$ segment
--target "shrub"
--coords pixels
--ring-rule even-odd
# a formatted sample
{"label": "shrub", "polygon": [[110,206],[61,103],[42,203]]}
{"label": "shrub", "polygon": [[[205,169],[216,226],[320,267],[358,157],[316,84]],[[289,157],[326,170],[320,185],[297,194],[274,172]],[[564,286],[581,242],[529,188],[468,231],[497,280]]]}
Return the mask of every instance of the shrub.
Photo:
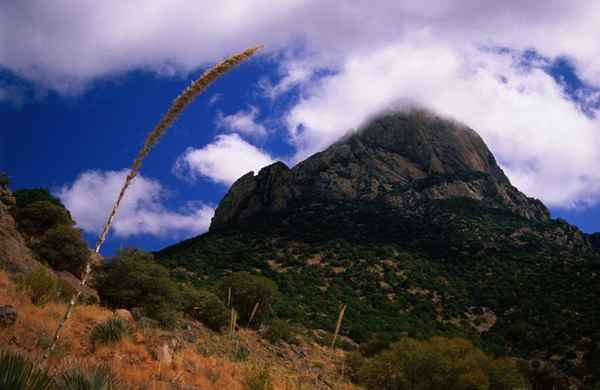
{"label": "shrub", "polygon": [[51,267],[57,270],[63,270],[68,271],[77,276],[80,276],[90,256],[90,251],[79,230],[67,225],[59,225],[49,229],[42,234],[39,240],[33,247],[35,253]]}
{"label": "shrub", "polygon": [[63,225],[71,227],[74,223],[66,209],[62,205],[58,205],[49,201],[44,200],[34,202],[23,207],[20,207],[17,202],[17,207],[16,219],[20,230],[26,234],[32,236],[36,236],[41,234],[53,227]]}
{"label": "shrub", "polygon": [[98,291],[102,302],[110,307],[131,309],[135,307],[140,308],[146,316],[168,324],[168,319],[181,305],[181,294],[176,283],[170,279],[168,270],[154,261],[152,255],[135,249],[125,249],[116,257],[109,261],[104,262],[98,269],[98,273],[94,281],[94,286]]}
{"label": "shrub", "polygon": [[47,373],[43,370],[38,368],[31,362],[22,356],[18,354],[8,351],[0,350],[0,389],[13,390],[45,390],[51,388],[51,379]]}
{"label": "shrub", "polygon": [[55,298],[57,294],[57,281],[49,272],[46,268],[41,267],[26,276],[18,282],[20,287],[28,291],[32,301],[35,304],[44,304]]}
{"label": "shrub", "polygon": [[109,367],[103,366],[85,369],[79,368],[71,369],[63,373],[56,381],[57,388],[64,390],[115,390],[119,388],[119,383],[112,372]]}
{"label": "shrub", "polygon": [[265,335],[266,339],[273,343],[277,343],[283,341],[289,344],[296,344],[298,341],[294,334],[292,326],[286,321],[281,319],[274,319],[269,322],[267,331]]}
{"label": "shrub", "polygon": [[[261,304],[254,319],[264,319],[266,314],[270,312],[272,305],[279,300],[281,296],[275,283],[266,277],[254,275],[247,272],[236,272],[224,278],[217,287],[218,296],[225,302],[227,299],[229,288],[231,289],[231,295],[232,305],[239,314],[240,323],[247,323],[251,314],[252,310],[257,302]],[[255,325],[259,321],[254,321]]]}
{"label": "shrub", "polygon": [[242,383],[244,390],[272,390],[273,388],[272,382],[268,368],[264,366],[253,365],[246,372],[242,380]]}
{"label": "shrub", "polygon": [[90,333],[90,340],[92,345],[113,343],[119,341],[125,337],[130,335],[129,325],[123,320],[118,318],[112,318],[95,326],[92,329]]}
{"label": "shrub", "polygon": [[220,331],[223,327],[227,325],[229,318],[229,313],[224,303],[214,294],[206,290],[190,288],[185,288],[182,293],[183,307],[184,312],[194,318],[201,322],[214,331]]}
{"label": "shrub", "polygon": [[374,357],[357,364],[356,371],[354,376],[363,385],[369,389],[420,390],[442,390],[483,389],[506,390],[525,387],[525,381],[519,372],[514,361],[507,359],[499,359],[495,360],[488,356],[464,339],[435,337],[428,341],[421,341],[408,338],[404,338],[387,350]]}

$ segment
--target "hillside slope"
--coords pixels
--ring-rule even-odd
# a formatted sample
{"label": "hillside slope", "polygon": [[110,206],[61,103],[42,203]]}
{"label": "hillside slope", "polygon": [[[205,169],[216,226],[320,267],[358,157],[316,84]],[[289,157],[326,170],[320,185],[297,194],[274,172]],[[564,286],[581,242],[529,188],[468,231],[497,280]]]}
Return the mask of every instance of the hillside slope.
{"label": "hillside slope", "polygon": [[553,361],[564,371],[580,377],[599,373],[595,367],[600,351],[600,307],[594,304],[600,297],[600,261],[587,236],[565,222],[551,219],[544,205],[513,187],[480,137],[470,128],[421,112],[388,114],[291,169],[279,162],[263,169],[256,175],[249,173],[234,183],[216,211],[209,233],[164,249],[156,255],[163,263],[189,271],[188,276],[196,285],[206,285],[230,272],[242,270],[264,274],[276,282],[285,297],[276,314],[313,327],[333,330],[340,303],[348,306],[342,332],[360,343],[374,339],[392,340],[407,334],[419,336],[446,334],[467,336],[494,352]]}

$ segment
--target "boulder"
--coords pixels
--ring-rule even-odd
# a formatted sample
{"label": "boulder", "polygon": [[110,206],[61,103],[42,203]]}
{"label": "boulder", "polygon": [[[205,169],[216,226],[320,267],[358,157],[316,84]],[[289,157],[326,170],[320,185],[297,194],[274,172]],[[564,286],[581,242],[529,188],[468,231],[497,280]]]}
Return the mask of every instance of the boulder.
{"label": "boulder", "polygon": [[17,313],[16,309],[12,306],[8,305],[0,305],[0,326],[4,327],[13,325],[16,321],[18,316]]}
{"label": "boulder", "polygon": [[12,274],[28,274],[42,267],[41,263],[35,260],[33,253],[27,246],[24,238],[17,229],[16,223],[11,214],[8,206],[0,201],[0,267]]}
{"label": "boulder", "polygon": [[173,359],[171,351],[168,345],[165,343],[156,350],[156,356],[158,361],[163,365],[171,365]]}
{"label": "boulder", "polygon": [[118,309],[116,310],[115,311],[115,316],[120,319],[127,322],[131,323],[135,322],[134,318],[132,314],[129,310],[123,309]]}

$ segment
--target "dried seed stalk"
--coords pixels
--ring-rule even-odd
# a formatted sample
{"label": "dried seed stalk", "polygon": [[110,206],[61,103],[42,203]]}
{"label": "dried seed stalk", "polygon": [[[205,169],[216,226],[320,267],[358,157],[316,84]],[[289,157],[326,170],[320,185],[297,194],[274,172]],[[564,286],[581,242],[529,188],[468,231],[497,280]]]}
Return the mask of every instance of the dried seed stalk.
{"label": "dried seed stalk", "polygon": [[[109,231],[125,193],[138,173],[144,159],[159,140],[173,124],[186,107],[213,82],[239,64],[254,55],[263,46],[257,46],[231,56],[204,72],[199,78],[194,81],[176,98],[167,112],[148,135],[143,146],[137,155],[125,180],[96,244],[95,253],[99,253]],[[83,289],[87,282],[92,270],[90,261],[88,259],[77,293],[73,295],[61,320],[54,334],[50,345],[42,358],[44,362],[53,351],[60,336],[60,332],[69,318],[73,309],[80,297]]]}
{"label": "dried seed stalk", "polygon": [[335,350],[335,343],[340,330],[346,307],[344,304],[342,304],[336,325],[335,332],[333,336],[331,347],[334,352]]}

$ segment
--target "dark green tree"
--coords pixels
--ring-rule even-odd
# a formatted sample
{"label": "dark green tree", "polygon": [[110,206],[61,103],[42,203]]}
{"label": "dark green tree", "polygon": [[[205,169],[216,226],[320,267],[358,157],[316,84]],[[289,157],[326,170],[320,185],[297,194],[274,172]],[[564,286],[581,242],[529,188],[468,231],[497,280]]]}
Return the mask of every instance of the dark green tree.
{"label": "dark green tree", "polygon": [[43,233],[33,247],[36,254],[52,268],[56,270],[63,270],[68,271],[79,277],[85,266],[90,256],[90,251],[79,230],[67,225],[56,225]]}
{"label": "dark green tree", "polygon": [[[251,274],[247,272],[236,272],[224,278],[218,285],[217,290],[219,297],[225,302],[227,302],[229,291],[231,289],[231,303],[238,313],[241,323],[247,323],[255,305],[259,302],[259,309],[256,314],[255,319],[263,319],[271,310],[272,306],[282,297],[275,283],[266,277]],[[253,323],[257,325],[258,321]]]}
{"label": "dark green tree", "polygon": [[181,307],[181,294],[177,285],[171,278],[167,269],[153,260],[153,255],[136,249],[129,248],[123,250],[115,257],[103,263],[100,267],[94,281],[94,287],[97,288],[102,302],[114,308],[141,308],[147,317],[158,319],[164,326],[169,327],[173,324],[169,321],[177,316],[177,312]]}
{"label": "dark green tree", "polygon": [[46,200],[42,200],[27,204],[23,207],[18,207],[16,217],[19,229],[26,234],[32,236],[37,236],[56,226],[67,226],[71,227],[74,223],[66,209],[62,206]]}

